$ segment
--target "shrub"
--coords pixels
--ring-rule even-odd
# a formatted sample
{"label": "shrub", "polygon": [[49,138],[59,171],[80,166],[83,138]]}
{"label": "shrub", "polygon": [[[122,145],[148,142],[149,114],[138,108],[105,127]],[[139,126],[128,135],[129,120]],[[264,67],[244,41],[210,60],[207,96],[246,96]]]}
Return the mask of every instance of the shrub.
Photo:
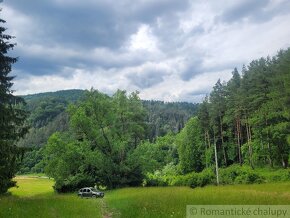
{"label": "shrub", "polygon": [[287,181],[290,181],[290,169],[267,169],[263,168],[265,169],[259,169],[259,174],[263,176],[267,182]]}
{"label": "shrub", "polygon": [[146,178],[144,179],[143,184],[145,186],[166,186],[169,184],[166,181],[166,176],[162,175],[160,171],[159,172],[158,170],[153,173],[148,173],[146,174]]}
{"label": "shrub", "polygon": [[62,180],[56,180],[56,182],[53,188],[54,188],[55,191],[63,193],[67,192],[71,192],[75,191],[80,188],[90,186],[95,186],[94,179],[89,176],[84,175],[80,174],[78,174],[74,176],[70,176],[66,179]]}
{"label": "shrub", "polygon": [[206,169],[199,173],[195,173],[195,176],[193,176],[190,182],[190,187],[193,188],[198,187],[202,187],[209,184],[214,184],[215,175],[211,169]]}
{"label": "shrub", "polygon": [[226,168],[223,168],[219,170],[220,178],[220,183],[223,184],[245,184],[260,183],[264,182],[265,178],[248,166],[242,166],[238,165],[234,164],[236,165],[232,165]]}
{"label": "shrub", "polygon": [[206,169],[199,173],[193,172],[183,175],[166,175],[162,174],[162,171],[156,171],[152,174],[153,173],[147,173],[145,181],[144,179],[143,185],[148,186],[169,186],[167,185],[174,186],[189,186],[193,188],[198,187],[202,187],[209,184],[214,184],[215,182],[215,175],[211,169]]}
{"label": "shrub", "polygon": [[[268,169],[256,169],[254,170],[250,167],[246,165],[242,166],[234,164],[226,168],[219,168],[219,177],[220,183],[225,185],[230,184],[248,184],[268,182],[286,181],[290,181],[290,169],[282,169],[278,170]],[[146,178],[144,181],[144,185],[151,186],[189,186],[193,188],[198,187],[202,187],[206,185],[212,184],[216,184],[216,177],[213,169],[208,168],[199,173],[193,172],[183,175],[166,174],[162,171],[155,171],[155,173],[147,174]]]}

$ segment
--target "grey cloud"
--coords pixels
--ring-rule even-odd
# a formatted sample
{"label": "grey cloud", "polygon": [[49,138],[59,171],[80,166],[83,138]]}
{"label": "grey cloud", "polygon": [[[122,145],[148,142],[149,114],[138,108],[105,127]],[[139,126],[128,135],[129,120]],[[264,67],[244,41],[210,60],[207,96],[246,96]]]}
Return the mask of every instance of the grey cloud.
{"label": "grey cloud", "polygon": [[30,59],[32,58],[22,57],[24,58],[20,58],[18,62],[14,65],[15,69],[20,71],[24,73],[24,74],[39,75],[55,74],[60,72],[61,68],[61,64],[60,63],[58,64],[47,61],[41,57]]}
{"label": "grey cloud", "polygon": [[[27,37],[29,42],[25,41],[21,43],[27,44],[32,42],[38,44],[48,46],[55,46],[68,47],[81,53],[78,57],[70,58],[57,54],[60,60],[50,57],[29,57],[22,51],[18,51],[17,56],[21,56],[21,61],[17,64],[16,69],[21,69],[34,75],[48,74],[52,72],[55,73],[60,69],[59,65],[74,67],[75,66],[85,66],[90,68],[97,67],[109,68],[138,65],[150,60],[149,55],[125,57],[121,55],[120,47],[128,40],[129,36],[137,31],[140,23],[150,23],[155,21],[159,16],[172,16],[180,10],[184,10],[188,4],[188,0],[178,1],[165,0],[157,1],[144,1],[140,2],[124,1],[72,1],[71,5],[63,1],[54,1],[44,0],[40,1],[28,0],[24,1],[10,0],[4,3],[14,9],[32,18],[33,32],[27,33],[31,37]],[[112,57],[104,57],[100,60],[87,57],[93,49],[98,47],[107,48],[120,57],[120,61],[116,60],[112,60]]]}
{"label": "grey cloud", "polygon": [[181,74],[181,78],[183,81],[187,81],[191,79],[197,75],[202,73],[202,68],[199,63],[198,65],[194,66],[193,65],[189,67],[184,71]]}
{"label": "grey cloud", "polygon": [[228,22],[234,22],[241,19],[245,17],[253,16],[253,13],[259,13],[269,2],[269,0],[254,0],[256,1],[248,0],[243,0],[245,1],[240,1],[232,7],[224,12],[222,16],[221,17],[223,21]]}
{"label": "grey cloud", "polygon": [[240,19],[246,18],[253,22],[266,22],[272,19],[276,16],[286,13],[288,13],[290,8],[290,2],[288,1],[282,1],[269,9],[267,7],[270,5],[271,1],[269,0],[254,0],[256,1],[248,0],[243,0],[245,1],[240,1],[232,7],[231,7],[223,12],[221,16],[217,17],[219,18],[217,19],[227,23],[238,22],[242,20]]}
{"label": "grey cloud", "polygon": [[167,72],[155,70],[147,70],[149,71],[144,71],[136,73],[130,73],[127,77],[132,84],[142,89],[149,88],[160,83],[164,81],[164,78],[163,78],[166,73]]}
{"label": "grey cloud", "polygon": [[210,88],[208,89],[206,89],[194,91],[182,92],[179,97],[179,101],[189,102],[193,102],[193,103],[197,102],[201,102],[202,100],[205,96],[207,94],[210,92]]}
{"label": "grey cloud", "polygon": [[140,23],[151,23],[155,21],[157,17],[182,10],[186,8],[188,4],[187,0],[179,1],[162,0],[160,1],[144,1],[143,3],[128,1],[126,5],[116,1],[86,1],[70,6],[70,4],[65,5],[60,5],[52,1],[45,0],[41,1],[28,0],[24,1],[11,0],[5,4],[22,11],[29,16],[33,16],[38,24],[41,34],[42,40],[55,41],[71,46],[76,46],[77,42],[88,48],[93,47],[100,47],[119,48],[126,39],[137,30]]}
{"label": "grey cloud", "polygon": [[[145,4],[141,5],[141,7],[138,7],[137,10],[133,11],[132,15],[128,17],[134,17],[143,22],[150,23],[154,22],[157,17],[161,17],[165,15],[168,16],[168,15],[173,16],[179,11],[184,11],[189,5],[189,1],[187,0],[174,1],[168,0],[161,0],[157,1],[148,1],[148,3],[147,4],[144,0]],[[138,2],[135,3],[138,4]]]}
{"label": "grey cloud", "polygon": [[127,35],[132,33],[137,29],[137,24],[129,23],[122,23],[118,18],[118,16],[112,8],[105,4],[99,4],[92,7],[87,7],[83,9],[76,7],[61,7],[48,1],[35,1],[29,0],[21,2],[13,0],[6,4],[21,11],[27,15],[33,17],[37,27],[38,27],[31,37],[40,37],[43,43],[50,43],[48,42],[58,43],[64,45],[77,47],[80,46],[84,48],[99,47],[97,46],[116,48],[123,42]]}

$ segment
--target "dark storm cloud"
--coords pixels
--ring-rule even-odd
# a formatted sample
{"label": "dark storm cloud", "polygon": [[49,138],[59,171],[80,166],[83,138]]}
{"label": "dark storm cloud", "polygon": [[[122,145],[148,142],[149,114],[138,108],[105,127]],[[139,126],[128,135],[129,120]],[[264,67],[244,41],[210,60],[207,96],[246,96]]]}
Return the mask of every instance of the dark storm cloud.
{"label": "dark storm cloud", "polygon": [[[81,51],[84,54],[90,54],[93,48],[107,48],[118,54],[120,47],[128,40],[129,36],[137,31],[140,23],[151,23],[155,21],[157,17],[167,14],[172,14],[187,7],[189,1],[171,1],[167,0],[155,1],[134,2],[130,1],[89,1],[85,2],[77,1],[52,1],[44,0],[40,1],[28,0],[24,1],[10,0],[4,3],[18,12],[19,11],[25,15],[32,17],[34,29],[30,34],[31,38],[28,39],[35,43],[50,46],[57,46],[68,47],[77,51]],[[143,58],[137,57],[124,59],[120,61],[112,60],[107,56],[107,60],[101,59],[101,60],[85,57],[77,57],[72,58],[61,57],[62,65],[73,67],[77,65],[82,65],[91,68],[95,66],[107,68],[137,65],[147,60]],[[58,62],[54,58],[48,57],[27,57],[21,51],[18,55],[23,57],[21,61],[15,67],[31,74],[36,75],[54,73],[59,69]],[[99,56],[103,56],[100,52]],[[25,44],[29,42],[24,41]]]}
{"label": "dark storm cloud", "polygon": [[60,72],[62,64],[58,63],[52,63],[49,61],[47,61],[41,57],[35,57],[31,58],[27,57],[23,57],[18,60],[19,61],[15,63],[14,68],[20,72],[20,76],[22,76],[21,74],[28,75],[26,74],[36,75],[40,75],[55,74]]}
{"label": "dark storm cloud", "polygon": [[[86,48],[101,46],[114,48],[119,46],[126,36],[128,34],[132,33],[131,25],[123,26],[118,21],[117,16],[114,12],[108,5],[100,4],[91,8],[87,7],[82,10],[80,8],[72,7],[61,7],[53,2],[43,1],[32,1],[34,0],[22,1],[19,5],[19,1],[13,0],[6,4],[23,12],[27,15],[33,17],[37,27],[35,34],[41,37],[40,39],[44,43],[58,43],[62,45],[72,46]],[[116,28],[119,24],[120,28]],[[34,37],[33,33],[30,37]]]}
{"label": "dark storm cloud", "polygon": [[[92,1],[75,4],[57,4],[57,2],[44,0],[40,1],[28,0],[24,1],[10,0],[6,4],[30,16],[33,16],[41,29],[43,40],[48,39],[48,41],[56,41],[60,43],[72,46],[79,46],[88,48],[97,47],[119,48],[126,39],[137,30],[140,23],[151,23],[155,21],[157,17],[173,12],[175,13],[180,10],[185,9],[188,4],[188,1],[149,1],[148,3],[138,4],[138,2],[130,2],[123,4],[113,1]],[[59,1],[64,3],[67,1]]]}

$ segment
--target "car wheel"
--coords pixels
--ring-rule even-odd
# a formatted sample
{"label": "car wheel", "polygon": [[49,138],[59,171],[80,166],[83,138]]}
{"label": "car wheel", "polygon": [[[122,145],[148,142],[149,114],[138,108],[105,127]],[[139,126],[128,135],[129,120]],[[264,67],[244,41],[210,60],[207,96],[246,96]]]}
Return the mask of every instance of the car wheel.
{"label": "car wheel", "polygon": [[96,198],[96,195],[92,195],[92,198]]}

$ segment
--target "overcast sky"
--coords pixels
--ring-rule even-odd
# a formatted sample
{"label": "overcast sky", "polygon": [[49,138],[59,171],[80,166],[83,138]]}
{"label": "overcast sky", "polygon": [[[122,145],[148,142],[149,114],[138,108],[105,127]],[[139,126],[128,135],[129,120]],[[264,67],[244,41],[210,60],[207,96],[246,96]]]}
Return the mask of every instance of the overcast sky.
{"label": "overcast sky", "polygon": [[19,61],[13,66],[14,85],[17,94],[25,94],[66,89],[89,89],[93,87],[110,95],[118,89],[124,89],[129,92],[139,90],[141,99],[155,99],[167,101],[181,101],[198,102],[208,93],[219,78],[226,81],[231,77],[231,73],[234,67],[241,69],[243,64],[248,64],[251,60],[276,54],[278,50],[290,47],[290,0],[193,0],[189,1],[183,0],[56,0],[5,0],[1,5],[2,9],[1,16],[6,21],[7,33],[14,35],[17,45],[10,55],[19,56]]}

